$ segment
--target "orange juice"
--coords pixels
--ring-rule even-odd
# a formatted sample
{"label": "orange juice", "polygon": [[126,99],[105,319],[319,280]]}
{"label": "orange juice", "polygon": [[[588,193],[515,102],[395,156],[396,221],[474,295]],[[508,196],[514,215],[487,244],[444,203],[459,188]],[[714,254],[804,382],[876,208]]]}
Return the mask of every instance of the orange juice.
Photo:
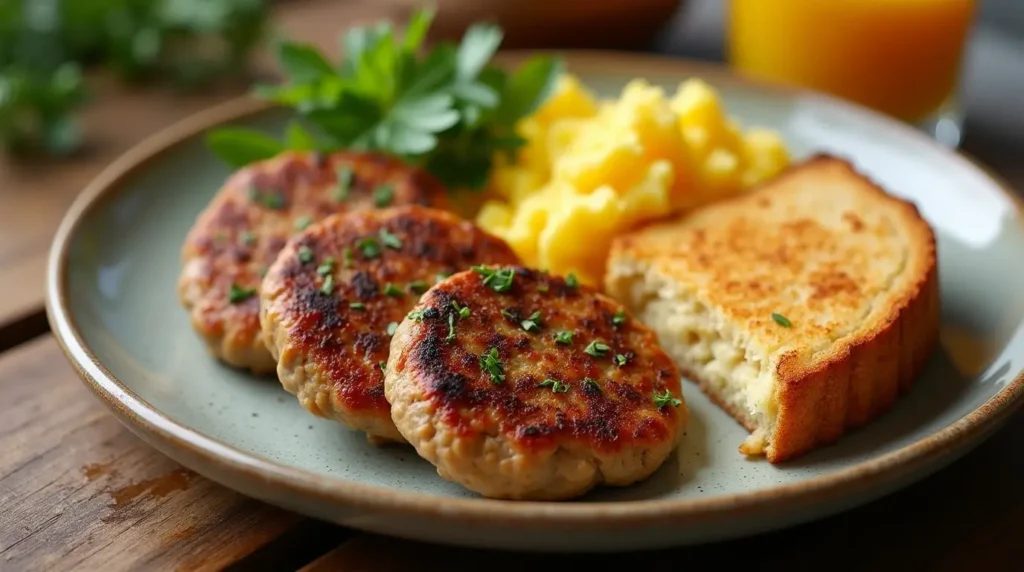
{"label": "orange juice", "polygon": [[955,96],[965,42],[974,17],[976,0],[732,0],[729,9],[729,59],[733,67],[747,74],[804,86],[851,100],[909,122],[918,122],[936,113]]}

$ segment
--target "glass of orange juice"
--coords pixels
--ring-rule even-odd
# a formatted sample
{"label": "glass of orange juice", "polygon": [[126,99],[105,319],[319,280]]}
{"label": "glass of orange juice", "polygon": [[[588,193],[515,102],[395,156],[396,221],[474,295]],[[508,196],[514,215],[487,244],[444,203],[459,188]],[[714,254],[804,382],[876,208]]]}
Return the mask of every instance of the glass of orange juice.
{"label": "glass of orange juice", "polygon": [[958,100],[962,64],[967,40],[975,17],[977,0],[731,0],[728,9],[728,57],[731,66],[744,74],[801,86],[832,94],[866,106],[922,128],[941,142],[953,146],[959,143],[962,121]]}

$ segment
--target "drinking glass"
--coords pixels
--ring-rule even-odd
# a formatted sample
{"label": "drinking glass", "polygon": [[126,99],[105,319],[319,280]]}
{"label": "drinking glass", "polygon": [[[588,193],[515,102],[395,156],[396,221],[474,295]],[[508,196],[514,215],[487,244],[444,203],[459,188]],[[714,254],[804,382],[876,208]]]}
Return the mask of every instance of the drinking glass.
{"label": "drinking glass", "polygon": [[727,57],[730,65],[741,73],[818,90],[861,104],[918,127],[942,143],[954,147],[959,144],[962,129],[961,82],[965,48],[976,14],[976,0],[729,0]]}

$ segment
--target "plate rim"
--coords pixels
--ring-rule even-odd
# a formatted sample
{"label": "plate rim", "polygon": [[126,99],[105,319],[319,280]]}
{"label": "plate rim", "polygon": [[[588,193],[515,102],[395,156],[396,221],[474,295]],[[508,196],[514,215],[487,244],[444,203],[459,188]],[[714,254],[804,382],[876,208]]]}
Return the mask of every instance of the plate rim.
{"label": "plate rim", "polygon": [[[84,341],[72,317],[66,289],[69,247],[80,224],[97,208],[114,195],[132,175],[212,127],[243,119],[271,110],[274,105],[242,95],[193,114],[147,137],[105,167],[72,202],[55,233],[47,263],[45,306],[50,328],[62,351],[87,387],[135,432],[141,432],[246,481],[258,480],[265,486],[355,509],[395,514],[495,524],[570,527],[580,529],[657,525],[770,512],[793,503],[806,505],[869,492],[967,450],[991,434],[1024,403],[1024,370],[984,403],[952,423],[895,451],[802,481],[748,491],[695,498],[589,502],[585,501],[509,501],[476,497],[445,497],[356,482],[336,476],[317,474],[235,448],[171,418],[139,396],[107,370]],[[948,149],[914,129],[864,107],[819,92],[748,77],[719,64],[671,56],[599,50],[558,50],[569,72],[587,70],[609,73],[618,70],[637,79],[658,72],[684,77],[693,76],[781,95],[799,101],[813,101],[858,117],[893,136],[934,148],[982,175],[1014,205],[1014,223],[1023,227],[1024,202],[1001,177],[961,150]],[[510,64],[542,51],[536,49],[499,52],[498,60]]]}

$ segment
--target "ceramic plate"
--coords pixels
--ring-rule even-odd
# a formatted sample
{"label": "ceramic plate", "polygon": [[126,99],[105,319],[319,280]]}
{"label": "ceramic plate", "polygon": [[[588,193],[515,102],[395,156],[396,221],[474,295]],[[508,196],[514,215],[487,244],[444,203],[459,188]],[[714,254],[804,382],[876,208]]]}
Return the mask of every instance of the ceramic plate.
{"label": "ceramic plate", "polygon": [[682,447],[650,480],[628,488],[599,490],[573,502],[535,503],[487,500],[441,479],[412,449],[373,447],[360,435],[310,415],[272,378],[258,378],[226,368],[209,357],[179,304],[175,290],[180,246],[189,227],[229,172],[204,146],[200,136],[209,127],[227,122],[281,131],[287,116],[251,101],[236,101],[205,112],[152,137],[109,167],[76,201],[57,233],[48,271],[48,309],[53,331],[89,387],[136,433],[175,460],[224,485],[283,507],[360,529],[435,542],[525,550],[625,550],[704,542],[779,528],[834,513],[889,493],[956,459],[994,431],[1024,399],[1024,294],[1018,286],[1024,282],[1024,231],[1019,208],[1009,190],[962,156],[944,149],[920,134],[877,115],[825,97],[749,82],[715,66],[642,56],[578,53],[567,55],[568,68],[601,96],[613,96],[631,77],[643,77],[672,91],[684,77],[702,76],[721,92],[728,108],[746,126],[758,124],[782,131],[798,159],[818,151],[844,156],[894,194],[914,201],[937,232],[942,295],[942,344],[913,390],[882,418],[833,445],[781,466],[744,458],[736,451],[746,432],[687,381],[683,389],[694,415]]}

